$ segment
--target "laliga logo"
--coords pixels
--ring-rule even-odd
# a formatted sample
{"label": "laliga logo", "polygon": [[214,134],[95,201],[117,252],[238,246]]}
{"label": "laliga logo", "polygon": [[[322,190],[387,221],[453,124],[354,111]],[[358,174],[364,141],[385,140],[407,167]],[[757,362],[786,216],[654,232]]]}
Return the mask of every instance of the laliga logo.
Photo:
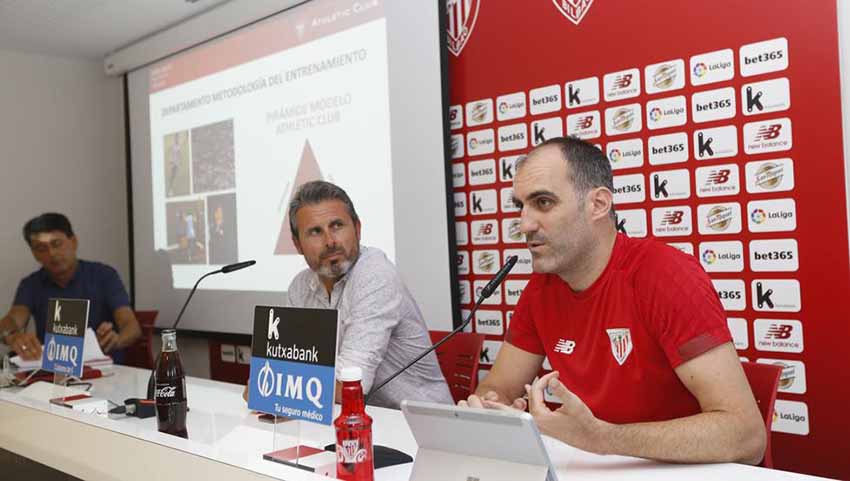
{"label": "laliga logo", "polygon": [[703,254],[703,260],[708,264],[713,264],[716,262],[717,258],[716,252],[708,248]]}
{"label": "laliga logo", "polygon": [[651,110],[650,115],[650,119],[655,122],[657,122],[662,119],[663,114],[660,108],[656,107]]}
{"label": "laliga logo", "polygon": [[57,344],[54,337],[51,337],[47,347],[47,357],[49,361],[70,362],[75,367],[77,367],[77,360],[79,352],[77,347],[73,345]]}
{"label": "laliga logo", "polygon": [[311,377],[304,387],[303,377],[287,374],[284,383],[283,373],[275,373],[272,368],[269,361],[267,359],[265,364],[258,374],[257,379],[257,388],[261,397],[267,398],[273,394],[278,397],[283,397],[296,400],[302,400],[305,396],[318,409],[324,408],[320,401],[322,393],[322,385],[318,378]]}
{"label": "laliga logo", "polygon": [[693,72],[695,76],[699,78],[704,76],[707,72],[707,68],[705,64],[706,63],[700,62],[693,67]]}

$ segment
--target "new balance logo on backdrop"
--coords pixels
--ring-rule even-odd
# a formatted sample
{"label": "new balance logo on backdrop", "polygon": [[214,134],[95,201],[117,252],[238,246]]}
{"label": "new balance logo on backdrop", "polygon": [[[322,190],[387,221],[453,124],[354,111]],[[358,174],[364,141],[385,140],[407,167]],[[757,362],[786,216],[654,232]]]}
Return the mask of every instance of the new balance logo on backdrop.
{"label": "new balance logo on backdrop", "polygon": [[788,339],[792,336],[793,327],[792,325],[784,324],[772,324],[768,330],[765,336],[766,339],[774,339],[781,340]]}
{"label": "new balance logo on backdrop", "polygon": [[670,207],[658,208],[652,209],[652,216],[653,234],[660,237],[690,235],[692,232],[692,221],[691,210],[689,206],[674,206]]}
{"label": "new balance logo on backdrop", "polygon": [[744,140],[745,152],[751,155],[766,152],[782,151],[791,149],[792,145],[792,127],[791,120],[787,118],[782,118],[759,122],[753,122],[744,125]]}
{"label": "new balance logo on backdrop", "polygon": [[613,87],[616,89],[622,89],[630,86],[632,81],[632,74],[624,74],[616,77],[613,83]]}
{"label": "new balance logo on backdrop", "polygon": [[737,194],[740,189],[740,183],[738,171],[738,167],[735,163],[710,167],[703,167],[696,169],[696,183],[698,196],[703,197],[711,197]]}
{"label": "new balance logo on backdrop", "polygon": [[790,352],[801,353],[804,349],[803,328],[802,324],[799,320],[779,319],[756,319],[754,322],[754,336],[756,341],[755,345],[756,349],[761,351],[784,352]]}
{"label": "new balance logo on backdrop", "polygon": [[778,124],[770,124],[768,125],[764,125],[759,128],[755,137],[755,141],[767,140],[771,140],[777,138],[781,134],[782,125]]}
{"label": "new balance logo on backdrop", "polygon": [[676,225],[681,223],[683,218],[684,212],[682,211],[670,211],[665,214],[662,219],[662,225]]}

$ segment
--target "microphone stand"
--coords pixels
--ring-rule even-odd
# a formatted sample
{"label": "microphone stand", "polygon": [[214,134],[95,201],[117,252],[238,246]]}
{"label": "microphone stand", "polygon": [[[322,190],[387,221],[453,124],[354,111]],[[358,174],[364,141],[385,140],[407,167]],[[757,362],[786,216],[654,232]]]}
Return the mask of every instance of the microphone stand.
{"label": "microphone stand", "polygon": [[[256,261],[253,260],[232,264],[225,266],[220,269],[206,273],[197,280],[190,293],[183,305],[171,329],[175,331],[189,303],[197,289],[201,281],[211,275],[222,273],[226,274],[238,270],[254,265]],[[155,379],[155,374],[160,361],[161,351],[155,360],[154,367],[150,375],[147,388],[147,399],[154,399]]]}
{"label": "microphone stand", "polygon": [[465,321],[459,326],[452,331],[443,338],[395,373],[372,389],[366,397],[364,402],[367,404],[372,395],[413,365],[432,352],[456,334],[466,328],[471,321],[473,316],[482,302],[488,297],[481,295]]}
{"label": "microphone stand", "polygon": [[435,350],[453,336],[468,326],[479,307],[484,300],[490,297],[498,286],[507,275],[517,261],[518,256],[511,256],[502,268],[485,287],[467,318],[464,322],[432,346],[391,376],[374,387],[366,397],[364,403],[367,404],[370,399],[375,393],[410,367]]}

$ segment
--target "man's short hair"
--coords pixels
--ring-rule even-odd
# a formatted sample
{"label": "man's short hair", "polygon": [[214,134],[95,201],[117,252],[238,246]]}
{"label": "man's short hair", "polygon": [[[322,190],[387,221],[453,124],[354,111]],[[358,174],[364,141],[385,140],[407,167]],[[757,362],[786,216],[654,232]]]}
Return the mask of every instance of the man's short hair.
{"label": "man's short hair", "polygon": [[44,213],[28,221],[23,228],[23,236],[27,244],[31,246],[31,236],[43,233],[58,231],[62,232],[69,238],[75,236],[72,227],[68,219],[65,215],[58,213]]}
{"label": "man's short hair", "polygon": [[332,183],[318,180],[305,183],[299,188],[289,204],[289,221],[292,235],[297,238],[298,233],[295,216],[298,210],[305,205],[313,205],[330,200],[337,200],[342,202],[345,206],[352,220],[355,224],[359,224],[359,219],[352,202],[347,193],[340,187]]}
{"label": "man's short hair", "polygon": [[[609,159],[599,148],[584,140],[574,137],[556,137],[547,140],[535,147],[528,155],[532,155],[536,150],[549,146],[553,146],[559,148],[563,158],[567,162],[569,179],[573,184],[577,195],[582,199],[587,192],[598,187],[604,187],[613,193],[614,192],[612,171]],[[613,204],[610,213],[612,219],[617,219]],[[517,163],[517,171],[527,158],[521,158]]]}

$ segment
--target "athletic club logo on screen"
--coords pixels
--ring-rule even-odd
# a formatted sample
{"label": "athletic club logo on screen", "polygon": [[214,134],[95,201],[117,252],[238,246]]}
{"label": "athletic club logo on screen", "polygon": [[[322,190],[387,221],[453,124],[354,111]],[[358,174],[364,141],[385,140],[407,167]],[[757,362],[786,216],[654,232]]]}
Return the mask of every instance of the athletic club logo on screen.
{"label": "athletic club logo on screen", "polygon": [[478,0],[447,0],[448,30],[447,34],[449,51],[456,56],[460,56],[461,52],[470,38],[476,22],[480,1]]}
{"label": "athletic club logo on screen", "polygon": [[594,0],[553,0],[553,2],[562,14],[573,23],[577,26],[582,20],[590,8]]}

